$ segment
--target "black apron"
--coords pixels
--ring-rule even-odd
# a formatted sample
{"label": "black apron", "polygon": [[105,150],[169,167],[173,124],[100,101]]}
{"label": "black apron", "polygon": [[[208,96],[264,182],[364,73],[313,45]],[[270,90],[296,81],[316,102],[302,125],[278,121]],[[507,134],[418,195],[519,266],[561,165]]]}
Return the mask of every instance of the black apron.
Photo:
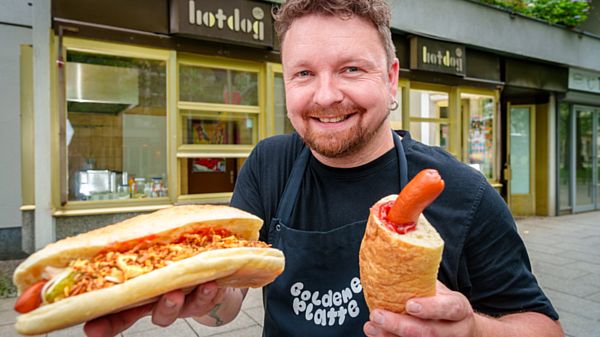
{"label": "black apron", "polygon": [[[268,241],[275,248],[282,250],[286,259],[285,271],[271,284],[263,288],[263,299],[265,307],[265,315],[263,335],[267,337],[286,336],[321,336],[364,336],[363,327],[369,316],[369,312],[365,302],[359,277],[359,251],[367,219],[347,224],[326,232],[296,230],[290,227],[290,218],[299,193],[301,184],[310,156],[310,150],[306,146],[295,162],[278,207],[276,216],[270,223]],[[407,184],[407,163],[402,144],[398,135],[393,131],[394,142],[399,161],[400,181],[400,190]]]}

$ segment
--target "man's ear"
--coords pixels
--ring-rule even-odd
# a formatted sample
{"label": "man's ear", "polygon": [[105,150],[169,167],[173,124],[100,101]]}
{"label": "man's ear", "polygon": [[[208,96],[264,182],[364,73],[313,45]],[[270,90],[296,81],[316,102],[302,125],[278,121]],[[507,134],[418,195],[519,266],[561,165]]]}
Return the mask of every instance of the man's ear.
{"label": "man's ear", "polygon": [[388,81],[389,85],[390,93],[393,97],[395,97],[397,93],[399,76],[399,62],[398,58],[394,58],[394,59],[390,66],[389,65],[388,74]]}

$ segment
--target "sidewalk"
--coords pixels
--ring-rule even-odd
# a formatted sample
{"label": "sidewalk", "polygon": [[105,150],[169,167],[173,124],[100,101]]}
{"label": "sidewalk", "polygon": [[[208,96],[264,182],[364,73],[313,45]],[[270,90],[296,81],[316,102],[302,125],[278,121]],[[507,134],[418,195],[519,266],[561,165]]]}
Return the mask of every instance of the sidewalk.
{"label": "sidewalk", "polygon": [[[547,218],[529,218],[517,220],[519,231],[527,246],[532,263],[532,268],[545,292],[549,296],[560,315],[561,322],[568,337],[600,337],[600,211],[582,214]],[[261,290],[251,289],[239,315],[235,321],[223,327],[215,328],[205,327],[190,319],[178,320],[172,327],[160,328],[152,325],[149,318],[142,320],[121,335],[125,337],[160,336],[177,337],[200,336],[229,337],[261,337],[263,315]],[[16,315],[11,309],[15,299],[1,299],[0,304],[0,337],[18,336],[13,327]],[[83,336],[81,325],[58,332],[50,333],[47,337],[60,337]]]}

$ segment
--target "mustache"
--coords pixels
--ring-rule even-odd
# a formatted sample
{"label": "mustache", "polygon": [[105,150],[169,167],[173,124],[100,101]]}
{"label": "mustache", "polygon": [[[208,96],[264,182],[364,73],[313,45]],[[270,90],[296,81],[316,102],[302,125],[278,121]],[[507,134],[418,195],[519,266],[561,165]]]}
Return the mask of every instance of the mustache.
{"label": "mustache", "polygon": [[352,114],[357,113],[362,113],[366,112],[366,109],[355,104],[339,104],[334,106],[324,107],[315,107],[305,110],[302,117],[319,118],[324,117],[343,116]]}

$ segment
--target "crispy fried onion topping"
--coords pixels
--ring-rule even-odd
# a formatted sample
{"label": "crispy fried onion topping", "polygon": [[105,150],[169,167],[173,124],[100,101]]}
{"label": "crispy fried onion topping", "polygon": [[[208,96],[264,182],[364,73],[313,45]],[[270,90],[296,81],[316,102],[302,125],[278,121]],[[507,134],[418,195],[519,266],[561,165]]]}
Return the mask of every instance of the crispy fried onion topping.
{"label": "crispy fried onion topping", "polygon": [[208,250],[229,248],[248,247],[270,247],[266,243],[258,241],[250,241],[239,239],[229,232],[221,229],[215,230],[211,229],[189,234],[185,234],[179,239],[171,243],[153,243],[149,245],[147,241],[142,241],[129,250],[121,252],[117,251],[110,251],[102,252],[90,259],[79,259],[72,261],[69,266],[75,271],[73,284],[64,288],[64,298],[95,290],[109,287],[166,266],[174,262],[188,258]]}

